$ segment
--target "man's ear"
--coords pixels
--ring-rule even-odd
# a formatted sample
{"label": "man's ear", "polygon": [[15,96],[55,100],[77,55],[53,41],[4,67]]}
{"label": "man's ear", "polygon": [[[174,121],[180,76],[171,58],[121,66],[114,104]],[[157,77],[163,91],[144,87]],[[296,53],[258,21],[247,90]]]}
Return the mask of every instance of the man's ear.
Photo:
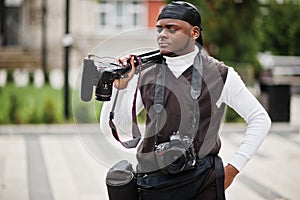
{"label": "man's ear", "polygon": [[191,35],[192,39],[196,40],[199,36],[200,38],[201,31],[200,33],[200,28],[198,26],[194,26],[191,30]]}

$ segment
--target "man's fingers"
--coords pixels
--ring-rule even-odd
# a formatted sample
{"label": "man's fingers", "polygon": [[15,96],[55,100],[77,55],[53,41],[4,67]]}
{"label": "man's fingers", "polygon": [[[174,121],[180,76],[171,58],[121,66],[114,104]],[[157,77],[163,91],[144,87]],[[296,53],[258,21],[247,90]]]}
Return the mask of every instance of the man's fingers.
{"label": "man's fingers", "polygon": [[128,64],[127,61],[128,60],[132,57],[130,56],[126,56],[119,58],[118,62],[119,61],[123,66],[126,66]]}

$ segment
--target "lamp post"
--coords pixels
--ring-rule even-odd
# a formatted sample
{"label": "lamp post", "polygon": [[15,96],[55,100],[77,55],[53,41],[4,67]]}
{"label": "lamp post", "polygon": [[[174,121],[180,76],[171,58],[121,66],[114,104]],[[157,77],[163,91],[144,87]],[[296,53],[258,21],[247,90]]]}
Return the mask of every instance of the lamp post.
{"label": "lamp post", "polygon": [[64,114],[66,119],[68,119],[70,115],[69,108],[69,59],[70,47],[72,46],[73,40],[69,30],[69,20],[70,0],[66,0],[65,5],[65,34],[63,39],[64,51],[64,64],[65,68],[64,79]]}
{"label": "lamp post", "polygon": [[47,67],[47,27],[46,23],[47,17],[47,0],[43,0],[42,3],[42,53],[42,67],[45,80],[46,82],[50,81],[48,80]]}
{"label": "lamp post", "polygon": [[0,45],[1,47],[4,43],[4,37],[5,21],[5,10],[4,5],[5,7],[5,2],[4,0],[0,0]]}

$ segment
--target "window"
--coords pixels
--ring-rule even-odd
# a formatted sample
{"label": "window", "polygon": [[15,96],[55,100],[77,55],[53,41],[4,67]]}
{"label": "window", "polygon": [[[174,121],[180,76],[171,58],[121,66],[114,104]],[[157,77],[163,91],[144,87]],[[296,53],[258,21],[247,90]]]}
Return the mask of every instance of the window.
{"label": "window", "polygon": [[1,45],[6,46],[18,46],[19,44],[19,37],[20,17],[20,8],[15,6],[9,6],[1,8],[3,11],[0,18],[1,18]]}
{"label": "window", "polygon": [[108,1],[100,1],[99,6],[99,28],[101,32],[106,31],[115,31],[126,30],[134,28],[143,27],[147,24],[145,19],[147,15],[145,6],[143,1],[136,1],[138,0],[133,1],[127,0],[128,1],[120,0],[112,0]]}
{"label": "window", "polygon": [[116,21],[116,25],[117,29],[121,29],[123,24],[122,19],[123,21],[124,16],[123,18],[123,5],[122,1],[117,1],[116,4],[116,17],[117,15]]}

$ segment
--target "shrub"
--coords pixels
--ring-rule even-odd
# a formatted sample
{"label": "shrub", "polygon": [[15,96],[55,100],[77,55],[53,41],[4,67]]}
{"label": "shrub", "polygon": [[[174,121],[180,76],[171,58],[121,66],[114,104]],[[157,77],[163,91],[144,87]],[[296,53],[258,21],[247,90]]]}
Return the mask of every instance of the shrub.
{"label": "shrub", "polygon": [[62,90],[56,90],[52,88],[47,84],[40,88],[36,88],[31,84],[28,86],[20,88],[9,82],[5,87],[1,88],[0,99],[1,99],[0,104],[0,124],[5,124],[14,123],[18,124],[23,123],[59,123],[66,122],[63,117],[63,94]]}
{"label": "shrub", "polygon": [[225,118],[225,122],[244,122],[242,118],[231,108],[229,107],[226,108]]}
{"label": "shrub", "polygon": [[20,104],[19,106],[20,102],[18,100],[17,95],[13,94],[11,94],[9,100],[10,98],[9,114],[9,120],[11,123],[20,124],[22,122],[20,114]]}
{"label": "shrub", "polygon": [[45,123],[55,123],[59,121],[57,118],[57,113],[56,115],[57,110],[54,100],[52,99],[48,96],[45,99],[45,103],[44,103],[42,119],[44,120],[41,120]]}
{"label": "shrub", "polygon": [[40,110],[36,105],[32,110],[31,114],[28,116],[28,118],[27,122],[30,123],[36,124],[38,123],[42,123],[43,121],[42,122],[41,112]]}

